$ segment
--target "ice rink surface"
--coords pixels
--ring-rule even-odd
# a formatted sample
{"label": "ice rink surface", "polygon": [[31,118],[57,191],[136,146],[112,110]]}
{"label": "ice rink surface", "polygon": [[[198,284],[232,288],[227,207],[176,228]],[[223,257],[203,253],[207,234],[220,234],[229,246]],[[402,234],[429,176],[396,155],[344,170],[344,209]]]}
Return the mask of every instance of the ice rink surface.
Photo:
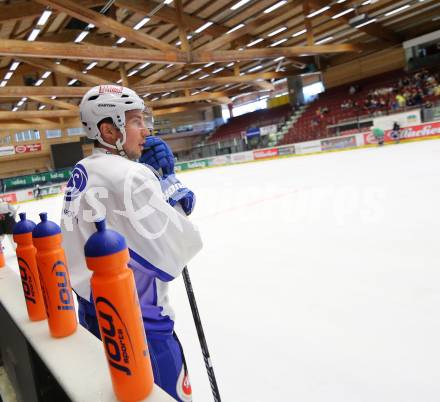
{"label": "ice rink surface", "polygon": [[[439,256],[440,158],[440,140],[434,140],[352,151],[283,159],[195,171],[179,175],[181,180],[197,194],[197,206],[192,218],[199,225],[204,241],[204,250],[188,265],[223,401],[228,402],[438,402],[440,398],[440,260]],[[189,368],[195,402],[210,402],[212,397],[182,279],[178,278],[171,286],[171,302],[177,314],[176,330],[183,344]],[[62,198],[57,197],[20,205],[20,211],[26,211],[36,222],[38,212],[47,211],[50,219],[59,221]]]}

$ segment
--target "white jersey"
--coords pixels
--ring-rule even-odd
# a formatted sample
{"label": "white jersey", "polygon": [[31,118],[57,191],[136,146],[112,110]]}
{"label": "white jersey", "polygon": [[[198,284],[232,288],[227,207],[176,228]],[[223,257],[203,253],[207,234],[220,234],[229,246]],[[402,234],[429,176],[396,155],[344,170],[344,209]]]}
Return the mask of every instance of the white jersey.
{"label": "white jersey", "polygon": [[0,214],[10,214],[13,216],[15,216],[16,212],[16,208],[10,204],[6,202],[2,201],[1,203],[0,201]]}
{"label": "white jersey", "polygon": [[84,245],[91,235],[96,232],[94,221],[106,217],[107,228],[115,230],[125,237],[130,255],[129,266],[133,271],[145,326],[148,330],[171,331],[173,326],[173,314],[168,302],[167,290],[168,282],[178,276],[189,261],[203,247],[197,227],[168,204],[163,197],[159,181],[153,172],[144,165],[107,152],[100,148],[96,148],[92,155],[80,161],[75,167],[66,189],[62,214],[61,225],[63,236],[63,245],[66,252],[72,287],[78,295],[87,300],[91,301],[90,279],[93,272],[87,269],[84,254]]}

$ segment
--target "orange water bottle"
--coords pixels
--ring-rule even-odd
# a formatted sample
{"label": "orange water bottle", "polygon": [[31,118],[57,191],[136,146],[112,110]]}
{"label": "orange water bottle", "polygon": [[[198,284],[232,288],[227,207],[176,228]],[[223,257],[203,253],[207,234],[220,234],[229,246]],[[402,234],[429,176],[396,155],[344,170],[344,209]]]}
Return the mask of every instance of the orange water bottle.
{"label": "orange water bottle", "polygon": [[93,273],[91,280],[92,292],[96,310],[101,337],[107,358],[115,394],[120,401],[127,402],[139,401],[147,397],[152,390],[154,380],[136,288],[132,271],[128,268],[129,254],[124,237],[115,231],[105,228],[105,220],[96,223],[97,231],[87,241],[84,248],[87,266]]}
{"label": "orange water bottle", "polygon": [[3,246],[0,240],[0,268],[3,268],[6,264],[4,255],[3,250]]}
{"label": "orange water bottle", "polygon": [[40,213],[41,222],[35,227],[32,233],[33,243],[37,250],[36,257],[46,308],[50,333],[54,337],[64,337],[70,335],[76,331],[77,326],[77,322],[71,286],[64,251],[61,246],[62,238],[60,227],[54,222],[47,220],[47,213]]}
{"label": "orange water bottle", "polygon": [[47,318],[46,312],[36,260],[36,250],[32,241],[32,232],[36,225],[33,221],[26,219],[26,213],[19,213],[20,221],[16,223],[13,229],[13,238],[17,246],[16,253],[27,308],[29,319],[33,321],[39,321]]}

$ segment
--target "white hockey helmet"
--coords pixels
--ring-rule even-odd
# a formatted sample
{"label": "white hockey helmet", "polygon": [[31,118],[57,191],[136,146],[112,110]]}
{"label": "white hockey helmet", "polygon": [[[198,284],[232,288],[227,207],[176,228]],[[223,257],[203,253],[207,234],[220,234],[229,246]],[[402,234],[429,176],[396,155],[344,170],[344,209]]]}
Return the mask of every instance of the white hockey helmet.
{"label": "white hockey helmet", "polygon": [[[137,95],[135,91],[125,87],[114,85],[101,85],[92,88],[85,94],[80,103],[80,117],[88,138],[95,140],[106,146],[117,150],[120,154],[124,153],[122,147],[126,141],[125,120],[125,112],[132,110],[140,110],[146,113],[146,128],[152,130],[153,126],[153,121],[151,109],[145,106],[143,100]],[[104,118],[111,118],[114,124],[122,132],[122,140],[118,140],[115,145],[109,144],[105,142],[101,135],[98,125]]]}

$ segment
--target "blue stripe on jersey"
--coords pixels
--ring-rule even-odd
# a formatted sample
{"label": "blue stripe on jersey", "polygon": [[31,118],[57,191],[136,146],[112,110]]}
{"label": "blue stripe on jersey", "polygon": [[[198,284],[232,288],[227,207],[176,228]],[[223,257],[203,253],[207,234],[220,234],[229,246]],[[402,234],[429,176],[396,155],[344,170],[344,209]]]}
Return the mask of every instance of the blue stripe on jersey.
{"label": "blue stripe on jersey", "polygon": [[167,273],[156,267],[141,256],[131,249],[129,247],[129,253],[131,258],[130,265],[135,266],[139,269],[139,265],[142,267],[152,271],[156,273],[157,277],[161,280],[165,282],[168,282],[174,279],[171,275]]}

